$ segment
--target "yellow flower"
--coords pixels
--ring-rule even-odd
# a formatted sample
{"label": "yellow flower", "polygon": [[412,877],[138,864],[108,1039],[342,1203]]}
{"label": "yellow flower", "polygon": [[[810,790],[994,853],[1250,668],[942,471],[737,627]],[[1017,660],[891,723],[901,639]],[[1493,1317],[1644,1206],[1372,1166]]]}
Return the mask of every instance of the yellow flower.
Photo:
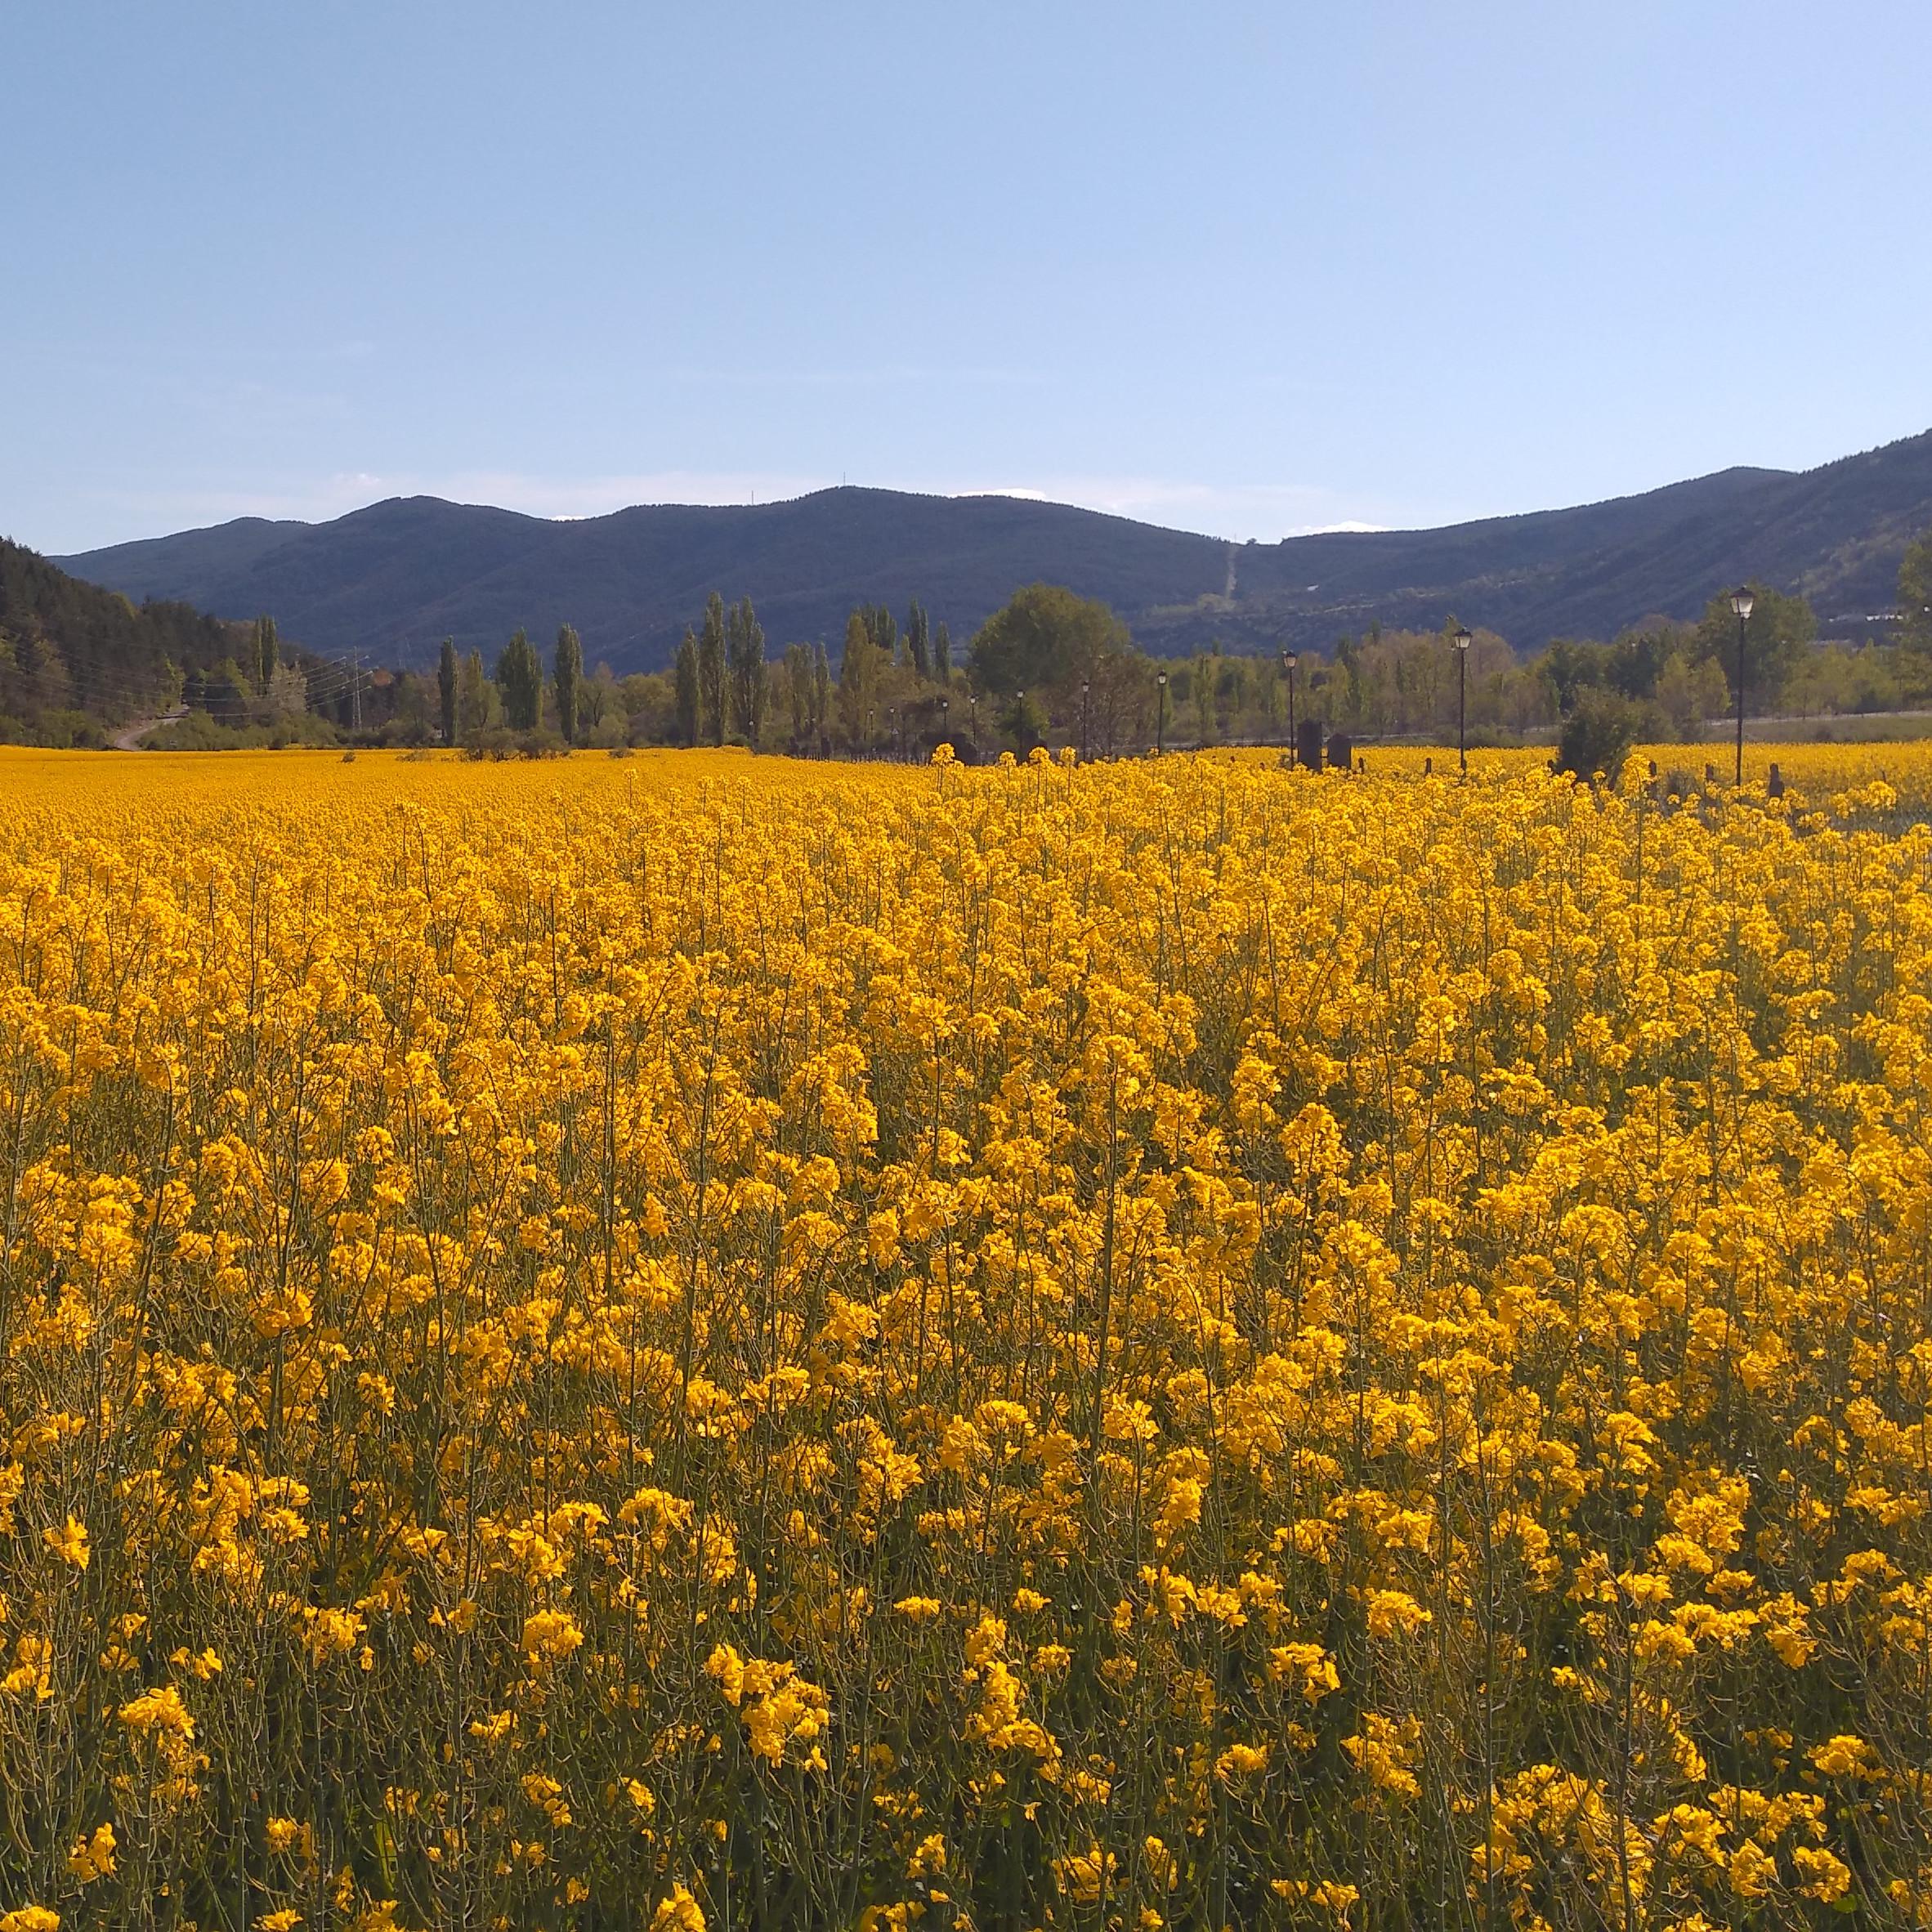
{"label": "yellow flower", "polygon": [[651,1921],[651,1932],[704,1932],[706,1921],[696,1899],[683,1885],[675,1885],[670,1894],[660,1903]]}
{"label": "yellow flower", "polygon": [[1864,1779],[1876,1776],[1880,1765],[1870,1744],[1852,1734],[1839,1733],[1823,1744],[1812,1748],[1808,1755],[1812,1764],[1827,1778]]}
{"label": "yellow flower", "polygon": [[1404,1591],[1390,1589],[1373,1589],[1367,1593],[1366,1621],[1370,1634],[1379,1638],[1412,1635],[1432,1620],[1431,1614]]}
{"label": "yellow flower", "polygon": [[122,1722],[137,1733],[167,1735],[188,1742],[195,1737],[195,1724],[177,1690],[170,1684],[150,1690],[122,1706],[119,1714]]}
{"label": "yellow flower", "polygon": [[565,1612],[545,1610],[534,1612],[525,1617],[522,1628],[521,1648],[534,1663],[565,1660],[581,1647],[584,1640],[583,1631],[572,1617]]}
{"label": "yellow flower", "polygon": [[83,1885],[115,1871],[116,1839],[111,1823],[103,1823],[89,1836],[78,1839],[69,1853],[66,1863],[69,1870]]}
{"label": "yellow flower", "polygon": [[87,1529],[70,1514],[63,1527],[50,1527],[43,1532],[45,1543],[65,1562],[83,1571],[88,1568],[90,1559],[89,1541]]}

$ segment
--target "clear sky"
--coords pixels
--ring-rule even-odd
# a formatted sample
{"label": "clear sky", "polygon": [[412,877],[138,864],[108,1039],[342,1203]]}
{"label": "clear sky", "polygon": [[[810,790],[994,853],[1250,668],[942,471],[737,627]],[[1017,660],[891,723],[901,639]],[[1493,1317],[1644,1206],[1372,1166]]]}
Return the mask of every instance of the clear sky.
{"label": "clear sky", "polygon": [[414,491],[566,516],[651,500],[760,501],[842,480],[930,490],[1022,490],[1240,539],[1349,521],[1406,525],[1589,500],[1742,462],[1801,467],[1932,426],[1932,13],[1921,1],[1308,0],[1272,6],[1113,0],[523,4],[1,2],[0,349],[11,378],[0,425],[0,532],[58,552],[249,513],[315,517]]}

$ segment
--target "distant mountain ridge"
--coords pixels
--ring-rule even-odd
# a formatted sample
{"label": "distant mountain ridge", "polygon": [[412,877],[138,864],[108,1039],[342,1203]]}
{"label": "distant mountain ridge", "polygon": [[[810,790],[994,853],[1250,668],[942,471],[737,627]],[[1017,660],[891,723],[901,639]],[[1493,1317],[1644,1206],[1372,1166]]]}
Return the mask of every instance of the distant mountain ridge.
{"label": "distant mountain ridge", "polygon": [[1370,626],[1433,628],[1451,616],[1495,629],[1526,651],[1558,637],[1607,637],[1648,615],[1694,616],[1715,590],[1749,576],[1809,596],[1827,620],[1888,609],[1903,548],[1932,523],[1932,430],[1803,473],[1740,467],[1599,503],[1415,531],[1338,532],[1241,544],[1063,505],[1008,497],[946,498],[847,486],[754,507],[644,506],[566,522],[423,497],[389,499],[320,525],[251,518],[52,560],[69,572],[133,597],[177,599],[231,619],[273,613],[286,637],[331,655],[356,649],[389,662],[426,664],[445,634],[491,653],[520,625],[543,643],[566,621],[582,633],[587,657],[623,671],[663,666],[711,590],[754,598],[771,646],[824,637],[836,652],[850,608],[870,602],[901,609],[916,596],[962,640],[1023,583],[1047,579],[1110,602],[1148,649],[1174,655],[1217,640],[1230,649],[1322,648]]}

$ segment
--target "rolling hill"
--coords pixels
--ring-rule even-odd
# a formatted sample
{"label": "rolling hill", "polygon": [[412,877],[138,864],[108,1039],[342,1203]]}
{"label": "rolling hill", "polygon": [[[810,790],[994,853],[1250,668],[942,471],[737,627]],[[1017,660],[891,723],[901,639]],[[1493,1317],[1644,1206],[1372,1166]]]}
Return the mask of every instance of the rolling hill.
{"label": "rolling hill", "polygon": [[1451,615],[1497,630],[1524,651],[1559,636],[1607,636],[1649,614],[1694,616],[1713,591],[1748,576],[1808,595],[1827,624],[1888,609],[1905,544],[1932,524],[1932,431],[1805,472],[1737,468],[1604,503],[1422,530],[1314,534],[1242,545],[1065,506],[1004,497],[945,498],[844,487],[766,506],[640,506],[596,518],[561,522],[430,498],[394,499],[315,525],[252,518],[53,560],[69,572],[136,597],[179,600],[230,618],[272,612],[286,635],[325,654],[360,650],[393,663],[425,664],[444,634],[490,652],[521,624],[541,640],[567,620],[582,633],[587,656],[622,671],[662,666],[712,589],[754,599],[771,645],[823,637],[836,648],[854,603],[921,601],[961,639],[1022,583],[1048,579],[1111,602],[1148,649],[1176,654],[1218,639],[1228,648],[1322,647],[1370,625],[1433,627]]}
{"label": "rolling hill", "polygon": [[166,701],[178,673],[212,666],[240,650],[239,627],[209,618],[178,601],[154,599],[136,610],[124,595],[76,578],[25,548],[0,539],[0,715],[21,716],[48,709],[81,713],[110,722],[135,717]]}

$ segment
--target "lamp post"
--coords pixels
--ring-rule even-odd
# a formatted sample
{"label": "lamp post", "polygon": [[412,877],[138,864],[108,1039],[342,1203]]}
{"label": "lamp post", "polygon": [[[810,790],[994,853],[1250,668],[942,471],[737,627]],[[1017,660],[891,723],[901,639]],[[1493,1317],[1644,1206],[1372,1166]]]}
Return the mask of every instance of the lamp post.
{"label": "lamp post", "polygon": [[1288,741],[1290,764],[1299,763],[1296,728],[1295,674],[1298,662],[1298,654],[1291,649],[1281,651],[1281,660],[1286,672],[1288,695]]}
{"label": "lamp post", "polygon": [[1026,692],[1023,686],[1016,691],[1015,739],[1017,745],[1022,752],[1025,749],[1026,725],[1025,713]]}
{"label": "lamp post", "polygon": [[970,738],[977,763],[980,748],[977,728],[977,693],[969,693],[969,723]]}
{"label": "lamp post", "polygon": [[950,699],[943,694],[939,700],[941,722],[940,736],[941,742],[950,743],[950,732],[947,721],[950,708]]}
{"label": "lamp post", "polygon": [[1473,634],[1466,628],[1460,624],[1452,636],[1456,651],[1459,670],[1458,704],[1459,774],[1466,777],[1466,673],[1467,656]]}
{"label": "lamp post", "polygon": [[1083,679],[1081,688],[1081,716],[1080,750],[1080,763],[1085,763],[1088,758],[1090,680]]}
{"label": "lamp post", "polygon": [[1157,757],[1164,753],[1164,736],[1168,674],[1163,671],[1157,674],[1158,700],[1156,751]]}
{"label": "lamp post", "polygon": [[1744,731],[1746,625],[1755,601],[1749,586],[1741,586],[1730,594],[1729,602],[1737,619],[1737,688],[1734,785],[1742,786],[1743,735]]}

